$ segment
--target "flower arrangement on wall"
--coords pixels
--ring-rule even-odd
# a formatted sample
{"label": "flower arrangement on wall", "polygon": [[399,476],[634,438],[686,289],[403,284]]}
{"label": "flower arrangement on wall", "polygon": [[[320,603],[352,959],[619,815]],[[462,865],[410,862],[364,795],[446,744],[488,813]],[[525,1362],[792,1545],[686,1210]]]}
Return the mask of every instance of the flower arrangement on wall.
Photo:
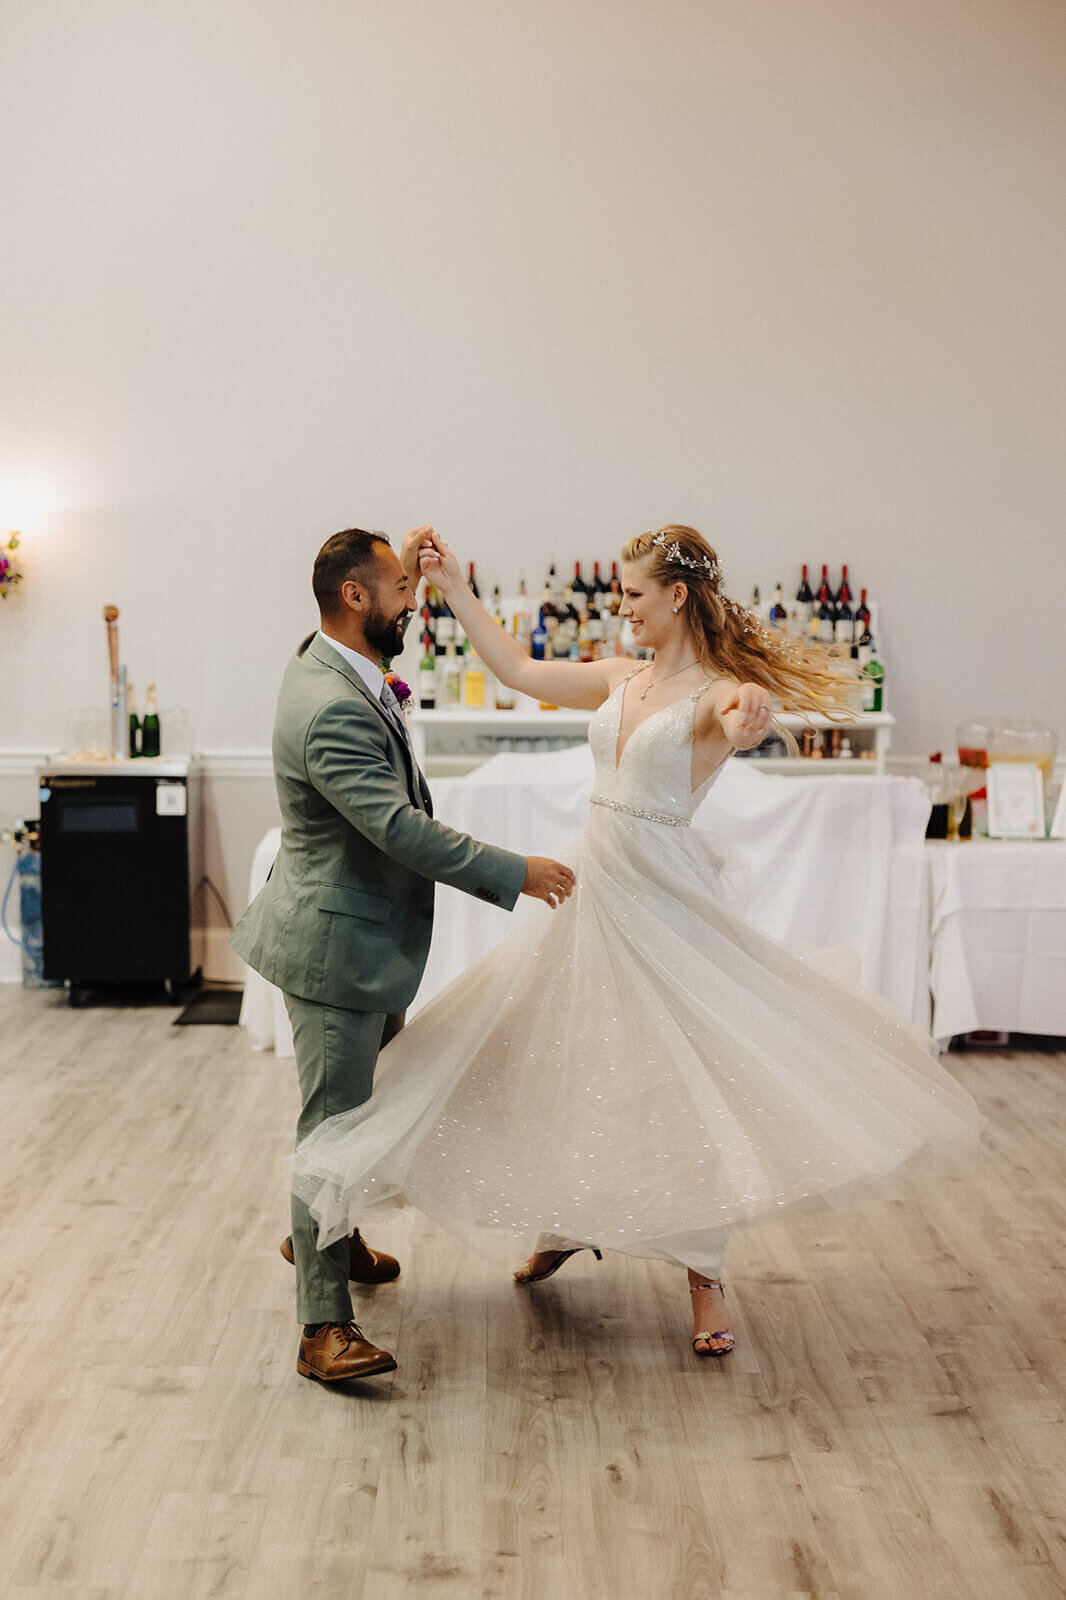
{"label": "flower arrangement on wall", "polygon": [[5,544],[0,544],[0,599],[6,600],[10,592],[21,582],[23,575],[16,562],[15,553],[19,546],[19,532],[11,531]]}

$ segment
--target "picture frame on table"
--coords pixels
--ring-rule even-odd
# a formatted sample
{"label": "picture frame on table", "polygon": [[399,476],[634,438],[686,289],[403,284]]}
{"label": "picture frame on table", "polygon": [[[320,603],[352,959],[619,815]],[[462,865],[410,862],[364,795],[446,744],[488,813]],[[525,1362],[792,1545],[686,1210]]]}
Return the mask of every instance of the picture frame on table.
{"label": "picture frame on table", "polygon": [[995,762],[989,766],[987,775],[988,811],[988,837],[1010,839],[1044,839],[1047,829],[1042,769],[1035,763]]}

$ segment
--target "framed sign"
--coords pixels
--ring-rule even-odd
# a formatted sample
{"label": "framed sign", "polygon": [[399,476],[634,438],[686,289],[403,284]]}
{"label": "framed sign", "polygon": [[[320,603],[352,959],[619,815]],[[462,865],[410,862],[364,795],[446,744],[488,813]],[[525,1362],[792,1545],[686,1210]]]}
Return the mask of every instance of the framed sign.
{"label": "framed sign", "polygon": [[1050,837],[1061,838],[1066,838],[1066,780],[1064,780],[1061,788],[1049,831]]}
{"label": "framed sign", "polygon": [[988,802],[988,837],[1042,839],[1047,835],[1042,771],[1036,763],[1001,762],[989,765],[987,780]]}

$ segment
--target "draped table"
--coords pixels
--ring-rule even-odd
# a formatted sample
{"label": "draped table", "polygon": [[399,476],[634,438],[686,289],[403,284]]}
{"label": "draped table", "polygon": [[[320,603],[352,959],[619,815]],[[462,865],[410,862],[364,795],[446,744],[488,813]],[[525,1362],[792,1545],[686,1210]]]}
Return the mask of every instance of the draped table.
{"label": "draped table", "polygon": [[926,850],[933,1035],[943,1041],[957,1034],[985,1030],[1066,1036],[1066,840],[1019,841],[976,839],[967,843],[929,841]]}
{"label": "draped table", "polygon": [[[749,917],[758,928],[792,947],[847,947],[858,955],[863,984],[884,996],[925,1028],[929,1021],[924,831],[930,807],[923,784],[910,778],[829,776],[803,781],[762,773],[755,762],[732,759],[692,822],[725,838],[748,862],[750,884]],[[570,857],[584,820],[593,779],[591,752],[583,746],[553,754],[500,754],[466,777],[433,781],[435,816],[456,829],[524,854]],[[509,932],[510,914],[438,884],[433,940],[425,974],[410,1016]],[[280,993],[249,971],[241,1015],[254,1047],[292,1055],[291,1031]],[[250,898],[265,882],[281,838],[275,828],[260,841],[251,869]]]}

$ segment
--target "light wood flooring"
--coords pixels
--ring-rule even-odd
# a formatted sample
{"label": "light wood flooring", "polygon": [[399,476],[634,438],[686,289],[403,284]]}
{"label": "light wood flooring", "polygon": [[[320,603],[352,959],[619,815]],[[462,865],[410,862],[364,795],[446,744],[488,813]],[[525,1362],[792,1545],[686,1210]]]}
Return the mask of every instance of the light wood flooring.
{"label": "light wood flooring", "polygon": [[291,1600],[388,1600],[404,1595],[552,1600],[846,1597],[850,1600],[1006,1600],[1066,1596],[1066,1055],[951,1056],[950,1065],[993,1119],[982,1151],[945,1165],[923,1160],[843,1216],[818,1210],[737,1231],[728,1264],[739,1347],[725,1362],[697,1362],[688,1348],[687,1293],[675,1269],[583,1256],[542,1287],[520,1292],[505,1277],[510,1258],[477,1260],[419,1217],[399,1214],[369,1236],[405,1262],[399,1283],[358,1295],[366,1332],[398,1355],[397,1373],[338,1392],[297,1377],[291,1271],[276,1250],[287,1224],[282,1172],[296,1104],[293,1063],[253,1054],[238,1028],[172,1026],[168,1008],[69,1009],[60,994],[0,988],[0,1289],[0,1593],[12,1599],[179,1600],[198,1596]]}

